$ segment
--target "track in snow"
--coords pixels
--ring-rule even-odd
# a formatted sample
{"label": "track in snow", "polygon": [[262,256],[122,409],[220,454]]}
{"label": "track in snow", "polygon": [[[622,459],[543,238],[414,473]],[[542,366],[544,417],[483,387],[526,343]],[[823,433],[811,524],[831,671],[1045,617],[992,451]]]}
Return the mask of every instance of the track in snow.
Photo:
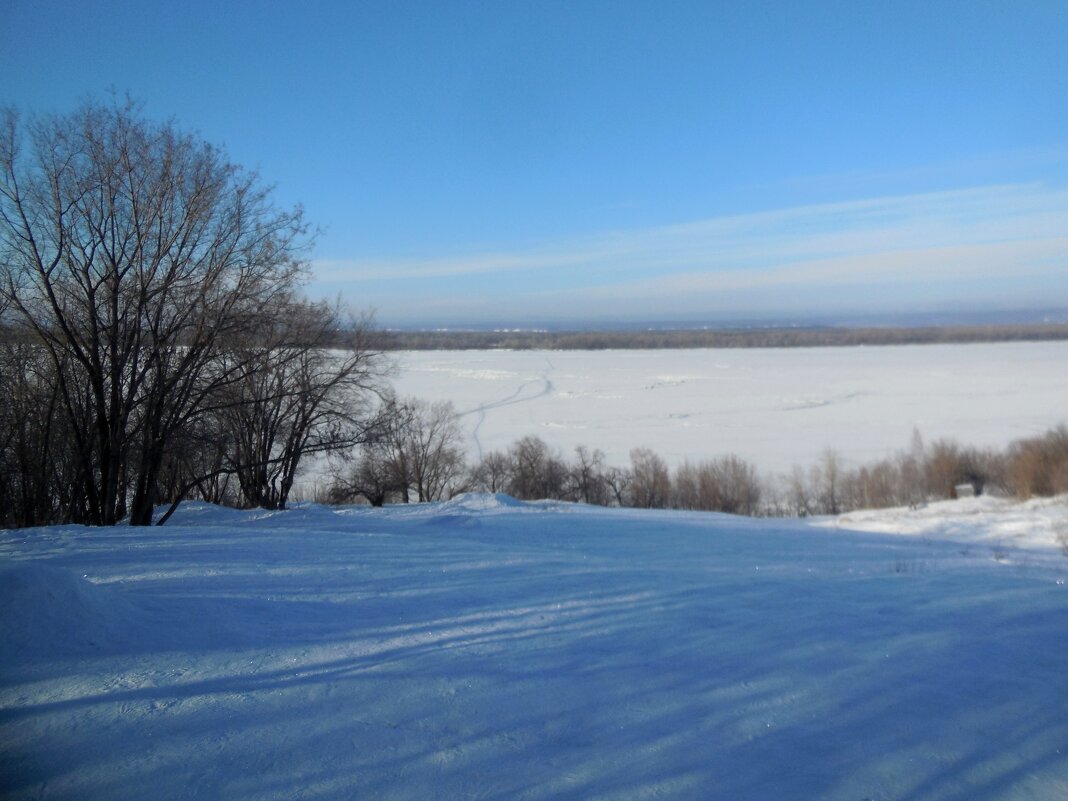
{"label": "track in snow", "polygon": [[[547,369],[539,379],[525,381],[513,392],[507,396],[498,400],[480,404],[474,408],[458,413],[458,417],[477,415],[477,420],[471,432],[476,448],[478,461],[483,458],[483,448],[479,435],[479,431],[486,418],[487,411],[530,402],[550,395],[556,389],[549,375],[556,368],[550,360],[546,358]],[[526,393],[527,388],[540,384],[540,388],[537,392]]]}

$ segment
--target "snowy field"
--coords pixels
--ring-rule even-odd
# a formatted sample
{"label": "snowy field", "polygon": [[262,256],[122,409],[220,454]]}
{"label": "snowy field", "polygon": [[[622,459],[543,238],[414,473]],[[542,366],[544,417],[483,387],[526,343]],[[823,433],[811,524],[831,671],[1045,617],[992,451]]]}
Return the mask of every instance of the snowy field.
{"label": "snowy field", "polygon": [[1068,562],[1058,543],[1068,535],[1068,498],[1018,505],[986,498],[808,521],[763,521],[708,514],[599,509],[555,503],[522,504],[503,497],[463,496],[447,503],[382,509],[305,507],[269,514],[186,505],[166,528],[92,530],[68,527],[0,532],[0,792],[4,799],[272,799],[638,799],[979,801],[1068,798]]}
{"label": "snowy field", "polygon": [[949,436],[966,445],[998,447],[1066,421],[1068,404],[1068,342],[839,348],[557,352],[517,351],[411,352],[398,354],[397,392],[430,400],[451,400],[463,417],[470,455],[505,448],[526,434],[538,435],[570,457],[576,444],[605,450],[610,465],[627,465],[632,447],[649,446],[671,465],[735,453],[768,473],[786,473],[795,465],[812,465],[828,447],[853,464],[874,461],[908,448],[915,428],[928,441]]}

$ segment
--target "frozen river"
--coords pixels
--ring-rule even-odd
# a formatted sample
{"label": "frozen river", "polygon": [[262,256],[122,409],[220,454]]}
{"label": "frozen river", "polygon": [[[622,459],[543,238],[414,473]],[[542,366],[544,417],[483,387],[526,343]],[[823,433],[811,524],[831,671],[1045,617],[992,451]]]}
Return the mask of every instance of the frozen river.
{"label": "frozen river", "polygon": [[502,448],[531,433],[569,455],[579,443],[604,450],[610,464],[626,465],[631,447],[650,446],[671,464],[735,453],[767,472],[788,471],[794,464],[809,465],[828,447],[852,463],[872,461],[908,447],[914,428],[928,441],[949,437],[970,445],[1000,447],[1017,438],[1041,432],[1068,419],[1068,342],[837,348],[619,351],[440,351],[395,353],[399,370],[394,382],[399,395],[454,402],[467,435],[470,456]]}

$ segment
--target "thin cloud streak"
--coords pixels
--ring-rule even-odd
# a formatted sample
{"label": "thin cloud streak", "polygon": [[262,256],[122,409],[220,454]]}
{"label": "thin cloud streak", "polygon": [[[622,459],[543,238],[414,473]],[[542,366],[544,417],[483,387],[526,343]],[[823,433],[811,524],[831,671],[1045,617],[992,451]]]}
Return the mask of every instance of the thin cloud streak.
{"label": "thin cloud streak", "polygon": [[669,276],[588,289],[588,297],[605,300],[639,297],[666,297],[740,290],[810,286],[873,286],[941,280],[979,280],[1000,277],[1011,271],[1019,278],[1025,271],[1034,275],[1042,270],[1068,270],[1068,236],[1048,240],[1011,242],[924,249],[910,249],[798,262],[762,271],[734,270],[715,273],[700,272],[675,274]]}
{"label": "thin cloud streak", "polygon": [[[792,289],[880,286],[892,287],[899,300],[907,303],[909,292],[938,281],[991,281],[1011,275],[1039,280],[1044,272],[1063,288],[1068,276],[1068,189],[1026,183],[805,206],[637,230],[611,232],[551,247],[443,259],[315,263],[316,278],[338,286],[393,285],[390,306],[401,306],[406,298],[437,309],[478,309],[480,280],[493,278],[495,303],[511,288],[524,299],[507,305],[536,314],[573,305],[576,298],[624,307],[676,299],[688,308],[724,306],[730,293],[766,292],[767,305]],[[465,281],[462,296],[449,297],[449,280]],[[435,286],[432,295],[417,288],[421,281]]]}
{"label": "thin cloud streak", "polygon": [[778,259],[816,253],[862,253],[894,248],[902,243],[926,242],[934,246],[1054,236],[1068,225],[1068,192],[1024,185],[994,187],[799,207],[775,211],[725,217],[635,231],[609,233],[565,246],[514,253],[490,253],[463,257],[417,260],[317,261],[313,268],[320,279],[359,281],[425,278],[550,269],[623,260],[632,265],[671,270],[705,260],[711,267],[738,261],[768,263]]}

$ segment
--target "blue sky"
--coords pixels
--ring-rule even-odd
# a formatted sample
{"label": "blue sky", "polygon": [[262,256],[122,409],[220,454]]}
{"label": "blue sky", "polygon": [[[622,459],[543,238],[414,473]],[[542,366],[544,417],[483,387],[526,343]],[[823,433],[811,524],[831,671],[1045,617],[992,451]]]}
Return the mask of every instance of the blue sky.
{"label": "blue sky", "polygon": [[63,111],[113,88],[142,100],[151,116],[174,117],[274,183],[280,204],[300,203],[322,231],[314,247],[311,295],[341,295],[356,308],[374,307],[382,324],[757,318],[1068,307],[1068,2],[631,2],[238,2],[6,2],[0,34],[0,101],[27,111]]}

